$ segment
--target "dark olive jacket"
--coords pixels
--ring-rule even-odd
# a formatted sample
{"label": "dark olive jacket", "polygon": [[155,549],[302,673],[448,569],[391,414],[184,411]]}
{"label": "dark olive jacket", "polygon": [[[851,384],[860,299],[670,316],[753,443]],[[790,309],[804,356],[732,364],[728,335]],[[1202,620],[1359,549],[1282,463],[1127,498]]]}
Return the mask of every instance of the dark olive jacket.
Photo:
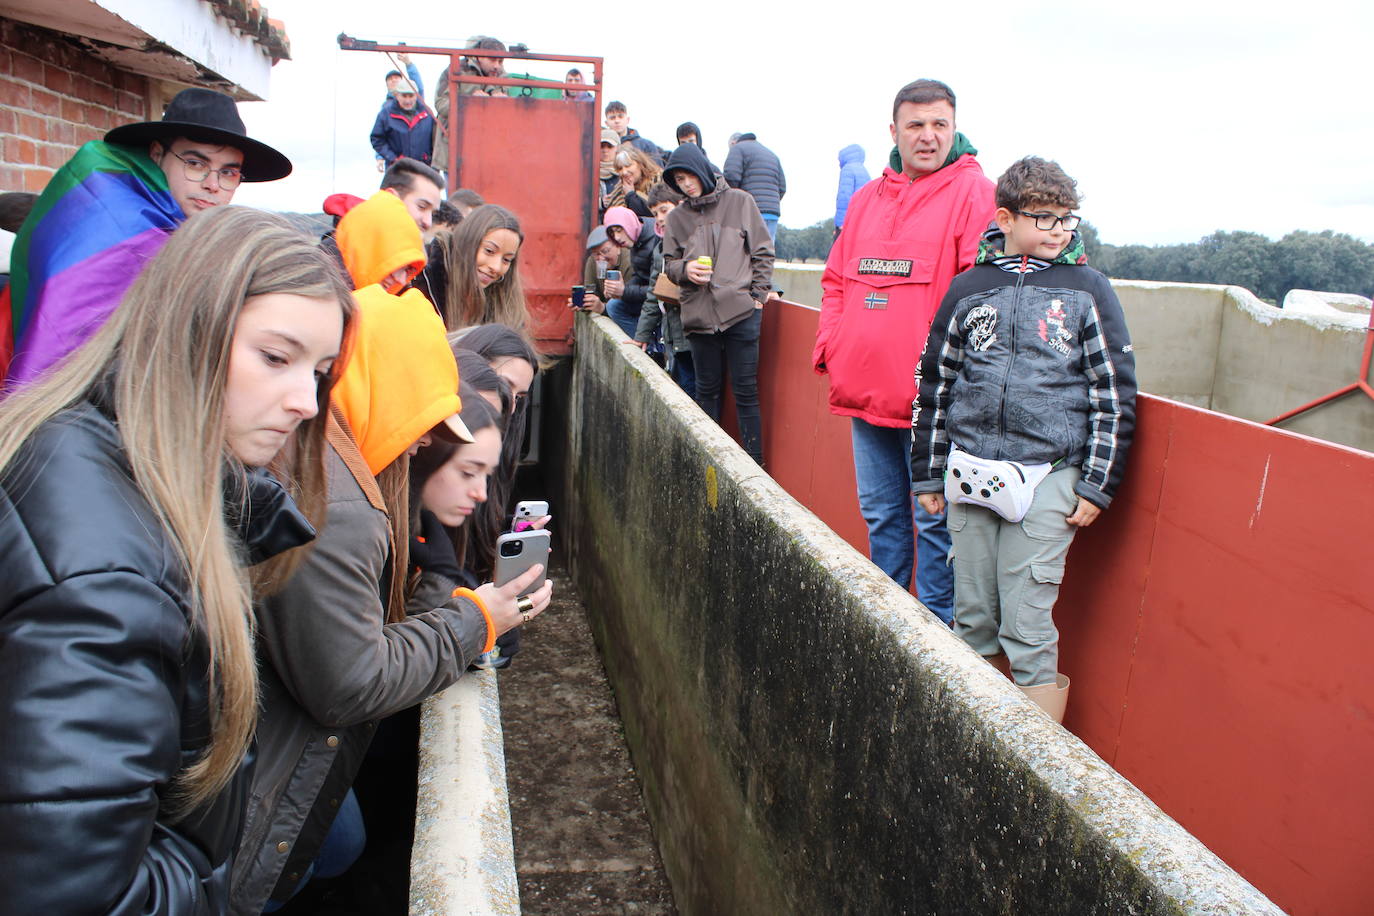
{"label": "dark olive jacket", "polygon": [[425,607],[410,604],[410,615],[398,623],[387,623],[384,599],[390,574],[390,535],[380,492],[348,435],[334,430],[328,447],[329,493],[328,516],[308,559],[278,593],[263,601],[258,612],[264,710],[259,725],[260,757],[253,781],[243,847],[233,875],[233,913],[257,916],[268,900],[285,901],[312,863],[356,774],[379,720],[416,704],[455,682],[488,642],[485,617],[470,600],[450,597],[451,585]]}

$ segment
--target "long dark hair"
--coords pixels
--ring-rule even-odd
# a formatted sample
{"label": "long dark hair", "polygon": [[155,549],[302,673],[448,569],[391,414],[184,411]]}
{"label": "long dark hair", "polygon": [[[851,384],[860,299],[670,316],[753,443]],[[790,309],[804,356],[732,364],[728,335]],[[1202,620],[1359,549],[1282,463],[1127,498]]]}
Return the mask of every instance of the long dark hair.
{"label": "long dark hair", "polygon": [[443,297],[443,321],[449,331],[490,322],[499,322],[521,330],[527,324],[527,309],[519,274],[519,253],[518,249],[505,275],[485,289],[478,285],[475,265],[479,247],[489,234],[500,229],[515,232],[523,247],[524,235],[514,214],[499,205],[485,204],[473,209],[463,221],[449,233],[435,236],[447,269],[447,289]]}
{"label": "long dark hair", "polygon": [[452,343],[451,347],[459,369],[460,378],[463,385],[472,387],[478,394],[494,394],[500,404],[500,423],[503,434],[508,427],[510,418],[515,407],[515,398],[508,383],[493,369],[482,355],[464,347],[459,343]]}
{"label": "long dark hair", "polygon": [[[489,575],[494,565],[496,539],[503,530],[513,508],[511,504],[516,473],[525,435],[528,412],[528,397],[518,397],[507,421],[503,440],[500,466],[489,484],[488,501],[474,514],[472,535],[468,541],[467,558],[469,568],[483,576]],[[538,356],[528,342],[519,332],[501,324],[486,324],[449,337],[453,345],[478,353],[488,364],[506,358],[520,359],[528,363],[537,377],[540,368]]]}
{"label": "long dark hair", "polygon": [[[409,473],[410,495],[410,529],[413,534],[419,531],[419,517],[423,508],[422,491],[428,479],[450,460],[462,445],[434,437],[430,444],[420,449],[410,462]],[[460,386],[459,395],[462,402],[460,416],[471,433],[492,427],[501,430],[501,418],[493,407],[482,396],[479,390],[464,382]],[[468,525],[455,528],[445,526],[451,542],[455,557],[463,568],[472,569],[465,561],[465,557],[475,539]],[[478,515],[487,504],[483,504],[473,516]],[[489,485],[488,501],[491,496]]]}

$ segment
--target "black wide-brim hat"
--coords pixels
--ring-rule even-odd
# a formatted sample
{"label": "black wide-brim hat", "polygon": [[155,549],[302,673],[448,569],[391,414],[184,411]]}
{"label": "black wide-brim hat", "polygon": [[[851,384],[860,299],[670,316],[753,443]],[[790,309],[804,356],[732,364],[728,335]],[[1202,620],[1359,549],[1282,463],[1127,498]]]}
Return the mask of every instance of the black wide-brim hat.
{"label": "black wide-brim hat", "polygon": [[245,126],[231,97],[222,93],[202,88],[188,88],[178,93],[166,107],[162,120],[133,123],[114,128],[104,136],[105,142],[131,146],[145,146],[154,141],[165,143],[180,136],[198,142],[231,146],[243,153],[242,181],[261,182],[282,179],[292,172],[292,164],[287,157],[273,148],[247,136]]}

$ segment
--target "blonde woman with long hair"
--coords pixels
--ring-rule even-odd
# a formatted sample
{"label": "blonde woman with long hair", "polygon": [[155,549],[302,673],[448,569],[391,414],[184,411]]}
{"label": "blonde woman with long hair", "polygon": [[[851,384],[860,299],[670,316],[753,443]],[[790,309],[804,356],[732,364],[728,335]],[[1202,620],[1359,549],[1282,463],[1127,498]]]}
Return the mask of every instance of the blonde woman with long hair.
{"label": "blonde woman with long hair", "polygon": [[613,161],[614,169],[621,179],[621,184],[612,194],[609,206],[626,206],[641,218],[653,218],[647,200],[650,191],[662,174],[661,168],[643,151],[629,144],[624,144],[616,151]]}
{"label": "blonde woman with long hair", "polygon": [[529,317],[518,270],[519,253],[525,237],[513,212],[496,205],[486,204],[473,209],[452,233],[437,235],[432,252],[442,263],[447,280],[434,290],[437,300],[435,304],[449,331],[489,323],[500,323],[523,333]]}
{"label": "blonde woman with long hair", "polygon": [[[241,824],[248,781],[242,765],[258,715],[249,577],[243,567],[310,540],[314,530],[280,484],[262,470],[291,439],[301,475],[296,482],[303,505],[323,506],[321,419],[354,306],[337,270],[307,237],[276,216],[226,206],[194,216],[173,234],[99,332],[43,378],[0,402],[0,727],[6,760],[0,772],[0,897],[7,911],[30,913],[219,913],[227,906],[227,873]],[[257,566],[263,580],[282,574],[285,563]]]}

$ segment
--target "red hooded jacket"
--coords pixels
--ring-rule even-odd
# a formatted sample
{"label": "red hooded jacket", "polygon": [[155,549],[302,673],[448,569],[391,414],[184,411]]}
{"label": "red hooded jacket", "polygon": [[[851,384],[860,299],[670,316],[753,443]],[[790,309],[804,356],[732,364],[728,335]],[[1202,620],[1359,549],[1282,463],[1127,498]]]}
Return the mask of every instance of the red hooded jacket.
{"label": "red hooded jacket", "polygon": [[894,428],[910,426],[915,389],[914,374],[934,315],[953,277],[974,264],[981,234],[995,214],[994,186],[970,153],[937,171],[913,180],[889,168],[853,195],[843,229],[830,252],[823,278],[822,306],[813,361],[816,372],[830,374],[830,407],[833,414],[857,417],[873,425]]}

